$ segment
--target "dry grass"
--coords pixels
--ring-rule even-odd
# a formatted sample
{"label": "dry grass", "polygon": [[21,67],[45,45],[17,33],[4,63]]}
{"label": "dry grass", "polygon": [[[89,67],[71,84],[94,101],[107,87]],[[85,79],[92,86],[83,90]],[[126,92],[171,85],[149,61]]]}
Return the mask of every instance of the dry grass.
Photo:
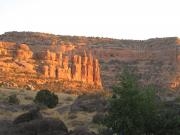
{"label": "dry grass", "polygon": [[[45,117],[49,117],[63,120],[66,125],[67,125],[68,129],[72,130],[73,129],[79,126],[86,126],[90,129],[94,131],[97,131],[97,125],[92,123],[92,118],[95,114],[95,112],[93,113],[84,112],[70,113],[70,107],[72,103],[73,103],[77,96],[73,95],[59,93],[55,93],[57,94],[59,98],[59,102],[57,106],[55,108],[51,109],[45,108],[41,110],[42,115]],[[0,88],[0,121],[7,120],[13,121],[15,117],[29,110],[27,109],[30,108],[34,105],[33,100],[37,92],[38,91],[33,91],[14,89],[10,89]],[[20,100],[20,104],[18,105],[8,105],[7,101],[7,97],[15,93]]]}

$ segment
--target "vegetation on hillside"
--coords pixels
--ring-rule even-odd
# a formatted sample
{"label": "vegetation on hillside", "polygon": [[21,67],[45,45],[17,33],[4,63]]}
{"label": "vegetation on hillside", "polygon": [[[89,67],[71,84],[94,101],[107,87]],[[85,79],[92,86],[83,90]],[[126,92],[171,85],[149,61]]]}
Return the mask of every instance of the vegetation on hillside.
{"label": "vegetation on hillside", "polygon": [[57,44],[63,44],[61,43],[68,44],[76,44],[74,45],[81,43],[85,43],[86,45],[93,44],[111,43],[113,39],[108,38],[94,37],[77,36],[59,35],[50,34],[46,33],[34,32],[19,32],[13,31],[11,32],[7,32],[1,35],[0,36],[0,40],[8,41],[12,42],[21,43],[25,43],[31,45],[51,45],[54,41],[56,45]]}
{"label": "vegetation on hillside", "polygon": [[178,110],[170,108],[167,108],[162,101],[158,100],[158,99],[155,93],[155,88],[149,86],[143,87],[145,86],[139,86],[137,82],[135,77],[126,71],[124,71],[121,77],[120,84],[119,84],[113,88],[113,94],[111,98],[109,100],[109,105],[108,112],[104,119],[102,123],[109,129],[111,129],[115,134],[126,135],[176,135],[180,134],[180,115],[178,114]]}

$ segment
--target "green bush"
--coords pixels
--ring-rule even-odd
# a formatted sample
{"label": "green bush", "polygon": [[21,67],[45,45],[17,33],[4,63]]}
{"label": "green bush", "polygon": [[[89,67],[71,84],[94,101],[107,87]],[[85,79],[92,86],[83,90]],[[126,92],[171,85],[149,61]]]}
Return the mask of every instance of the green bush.
{"label": "green bush", "polygon": [[108,128],[101,125],[98,127],[98,135],[114,135],[112,130]]}
{"label": "green bush", "polygon": [[178,96],[177,98],[176,96],[175,102],[178,102],[179,104],[180,100],[180,96]]}
{"label": "green bush", "polygon": [[42,104],[48,107],[49,108],[54,108],[58,103],[58,96],[52,92],[51,92],[48,90],[40,90],[36,95],[36,96],[34,100],[35,104],[36,103]]}
{"label": "green bush", "polygon": [[109,102],[109,110],[108,115],[106,119],[106,126],[113,129],[114,133],[119,133],[129,135],[139,135],[143,134],[144,130],[146,130],[146,123],[150,123],[154,118],[154,113],[156,108],[154,102],[153,98],[154,98],[153,92],[149,90],[143,90],[143,88],[138,87],[138,83],[136,82],[136,78],[127,72],[124,72],[121,77],[120,84],[113,88],[113,95]]}
{"label": "green bush", "polygon": [[8,103],[13,104],[19,104],[20,102],[20,101],[17,96],[16,94],[12,94],[14,95],[10,95],[8,98]]}
{"label": "green bush", "polygon": [[140,86],[138,83],[136,78],[129,73],[125,71],[121,76],[120,84],[113,88],[113,94],[111,98],[109,100],[109,105],[107,115],[106,115],[103,123],[108,129],[112,129],[113,133],[127,135],[176,135],[180,134],[180,117],[178,113],[177,108],[172,111],[172,108],[168,108],[164,106],[162,101],[157,101],[157,98],[155,94],[155,88],[153,87],[148,87]]}

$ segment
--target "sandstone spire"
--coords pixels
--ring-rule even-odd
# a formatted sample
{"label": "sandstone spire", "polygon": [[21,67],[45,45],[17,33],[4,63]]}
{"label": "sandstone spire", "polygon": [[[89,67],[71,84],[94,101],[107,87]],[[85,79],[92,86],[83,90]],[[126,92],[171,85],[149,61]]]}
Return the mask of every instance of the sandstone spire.
{"label": "sandstone spire", "polygon": [[46,60],[46,65],[45,65],[42,67],[43,75],[48,78],[62,80],[69,80],[78,81],[89,84],[94,85],[100,87],[102,86],[101,81],[99,64],[98,60],[93,58],[92,54],[90,52],[87,57],[85,50],[84,53],[82,56],[78,55],[73,55],[70,62],[71,63],[71,67],[69,64],[69,57],[67,56],[62,57],[62,52],[57,53],[51,52],[48,50],[46,53],[45,57],[47,61]]}
{"label": "sandstone spire", "polygon": [[49,77],[51,78],[55,78],[56,76],[56,67],[54,65],[50,65],[49,68]]}
{"label": "sandstone spire", "polygon": [[89,55],[87,62],[87,81],[89,84],[93,84],[93,58],[90,52]]}
{"label": "sandstone spire", "polygon": [[87,80],[87,62],[88,58],[85,51],[84,52],[84,56],[82,57],[82,61],[81,65],[82,63],[81,70],[81,78],[82,82],[86,82]]}
{"label": "sandstone spire", "polygon": [[[62,81],[64,82],[63,85],[68,88],[76,89],[81,87],[85,89],[90,88],[91,84],[94,88],[99,88],[101,85],[100,70],[98,60],[93,58],[91,53],[86,54],[85,50],[83,55],[80,51],[74,51],[74,55],[71,51],[73,47],[65,46],[66,50],[63,55],[62,51],[54,50],[48,50],[50,47],[44,48],[40,53],[39,50],[34,51],[34,56],[33,53],[27,44],[19,44],[6,42],[0,41],[0,48],[1,64],[0,71],[1,71],[7,74],[10,72],[14,73],[14,76],[9,76],[15,80],[18,75],[17,83],[21,85],[28,84],[28,82],[32,83],[32,84],[37,86],[38,90],[41,87],[47,87],[53,83],[58,83]],[[68,82],[69,87],[65,86]],[[71,59],[69,59],[70,57],[71,55]]]}
{"label": "sandstone spire", "polygon": [[62,52],[60,51],[57,55],[57,61],[59,66],[62,67]]}
{"label": "sandstone spire", "polygon": [[42,71],[43,75],[47,78],[49,77],[49,67],[46,65],[42,67]]}
{"label": "sandstone spire", "polygon": [[72,79],[75,80],[79,81],[80,80],[81,82],[81,56],[75,55],[72,57]]}
{"label": "sandstone spire", "polygon": [[100,87],[102,87],[101,79],[100,74],[99,62],[98,59],[94,59],[93,64],[93,78],[94,84]]}
{"label": "sandstone spire", "polygon": [[63,60],[63,61],[62,65],[63,63],[63,68],[66,69],[68,69],[69,61],[68,55],[67,57],[66,55]]}

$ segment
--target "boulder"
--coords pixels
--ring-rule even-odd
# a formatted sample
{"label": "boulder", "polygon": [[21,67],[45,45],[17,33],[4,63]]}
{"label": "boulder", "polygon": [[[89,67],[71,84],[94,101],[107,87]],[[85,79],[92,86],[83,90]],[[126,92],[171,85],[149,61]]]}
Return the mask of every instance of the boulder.
{"label": "boulder", "polygon": [[81,95],[77,97],[77,98],[71,106],[71,112],[83,111],[90,112],[98,111],[102,111],[102,112],[106,110],[107,103],[104,97],[99,94],[84,94],[86,95]]}
{"label": "boulder", "polygon": [[40,114],[39,109],[38,107],[35,108],[26,113],[20,115],[16,118],[15,119],[13,122],[13,124],[17,124],[26,122],[31,121],[37,119],[42,119],[42,115]]}
{"label": "boulder", "polygon": [[11,132],[13,132],[13,135],[15,134],[16,135],[68,135],[68,130],[66,126],[63,121],[55,119],[49,118],[46,118],[42,119],[38,119],[30,121],[25,123],[21,123],[17,125],[14,126],[12,130],[11,128]]}

